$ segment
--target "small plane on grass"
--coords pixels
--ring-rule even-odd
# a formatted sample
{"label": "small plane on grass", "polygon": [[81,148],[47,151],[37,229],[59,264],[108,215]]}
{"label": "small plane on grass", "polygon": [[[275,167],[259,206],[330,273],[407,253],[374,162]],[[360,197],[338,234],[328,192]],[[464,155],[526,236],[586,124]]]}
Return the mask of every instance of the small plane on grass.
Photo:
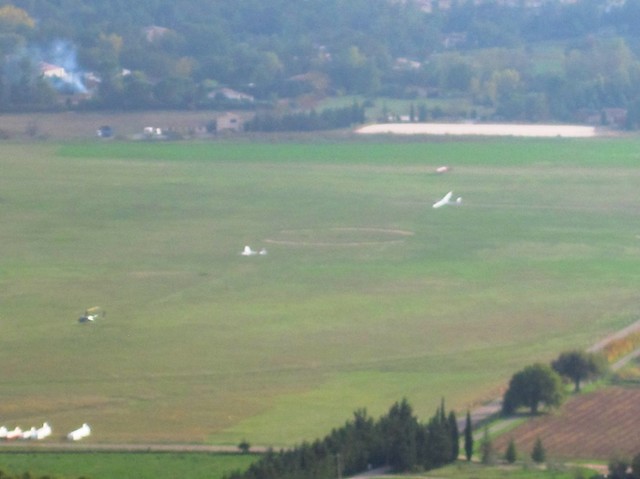
{"label": "small plane on grass", "polygon": [[13,440],[13,439],[34,440],[41,440],[51,436],[52,430],[48,423],[44,422],[41,428],[32,427],[28,430],[23,430],[19,427],[17,427],[12,430],[8,430],[6,426],[0,427],[0,439]]}
{"label": "small plane on grass", "polygon": [[71,441],[77,441],[89,436],[91,433],[91,429],[89,425],[85,423],[78,429],[72,431],[67,435],[67,439]]}
{"label": "small plane on grass", "polygon": [[96,307],[89,308],[85,311],[83,315],[77,321],[81,323],[93,322],[98,318],[106,316],[106,312],[98,306],[94,306]]}
{"label": "small plane on grass", "polygon": [[247,245],[240,254],[243,256],[247,256],[262,255],[262,256],[267,255],[267,250],[264,248],[259,251],[260,252],[251,249],[251,247]]}
{"label": "small plane on grass", "polygon": [[20,427],[16,427],[12,430],[7,431],[5,438],[8,440],[16,439],[24,437],[23,436],[23,432],[21,428]]}
{"label": "small plane on grass", "polygon": [[454,201],[451,200],[453,193],[454,192],[450,191],[441,199],[435,203],[434,203],[432,207],[436,209],[446,205],[456,205],[458,206],[462,204],[462,199],[463,198],[459,197]]}
{"label": "small plane on grass", "polygon": [[45,439],[45,438],[50,436],[52,432],[52,428],[50,426],[47,422],[44,422],[42,426],[43,427],[38,428],[36,431],[35,439],[40,440]]}

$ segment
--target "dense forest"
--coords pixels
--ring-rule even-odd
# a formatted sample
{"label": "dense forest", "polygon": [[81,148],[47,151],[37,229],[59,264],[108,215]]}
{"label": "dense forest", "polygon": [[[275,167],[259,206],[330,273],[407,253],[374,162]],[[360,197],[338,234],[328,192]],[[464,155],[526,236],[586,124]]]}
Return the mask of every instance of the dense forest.
{"label": "dense forest", "polygon": [[225,479],[331,479],[351,476],[373,468],[384,467],[392,471],[402,472],[433,469],[456,461],[459,454],[459,439],[456,415],[452,412],[446,413],[444,401],[426,425],[419,422],[407,400],[403,399],[392,406],[387,414],[376,421],[367,415],[365,410],[355,411],[353,419],[340,428],[333,429],[330,434],[311,443],[306,442],[291,449],[277,453],[271,450],[244,472],[240,471],[228,475]]}
{"label": "dense forest", "polygon": [[[605,119],[605,109],[625,110],[627,127],[637,127],[640,117],[640,0],[616,1],[580,0],[575,3],[547,0],[532,8],[527,2],[513,2],[517,7],[496,2],[455,1],[450,8],[425,11],[424,2],[393,0],[307,0],[296,2],[281,0],[209,0],[149,0],[141,3],[118,0],[0,0],[0,112],[73,108],[99,109],[204,108],[224,107],[269,108],[284,104],[293,111],[313,107],[320,99],[341,95],[359,95],[365,98],[465,99],[472,107],[463,115],[487,119],[575,121],[581,114]],[[44,75],[42,62],[65,68],[63,75]]]}

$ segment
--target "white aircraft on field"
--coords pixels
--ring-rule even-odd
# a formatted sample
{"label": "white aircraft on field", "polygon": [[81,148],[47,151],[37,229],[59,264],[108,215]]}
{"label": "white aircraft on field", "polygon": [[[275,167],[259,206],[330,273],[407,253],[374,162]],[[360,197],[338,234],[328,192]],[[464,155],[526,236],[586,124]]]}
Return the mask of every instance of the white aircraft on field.
{"label": "white aircraft on field", "polygon": [[461,205],[462,203],[462,199],[463,198],[459,197],[454,201],[451,200],[453,193],[454,192],[450,191],[441,199],[435,203],[434,203],[432,207],[435,208],[439,208],[446,205]]}
{"label": "white aircraft on field", "polygon": [[35,439],[40,440],[45,439],[46,437],[50,436],[52,432],[52,428],[50,426],[47,422],[44,422],[42,426],[43,427],[38,428],[36,431]]}
{"label": "white aircraft on field", "polygon": [[268,254],[266,249],[262,248],[259,252],[254,250],[252,250],[250,246],[245,246],[243,250],[240,254],[243,256],[250,256],[259,255],[264,256]]}
{"label": "white aircraft on field", "polygon": [[20,438],[22,437],[23,433],[22,429],[20,427],[16,427],[12,430],[7,432],[6,436],[5,436],[8,440]]}
{"label": "white aircraft on field", "polygon": [[77,441],[89,436],[91,434],[91,430],[88,424],[84,423],[81,427],[71,432],[67,435],[67,439],[73,441]]}

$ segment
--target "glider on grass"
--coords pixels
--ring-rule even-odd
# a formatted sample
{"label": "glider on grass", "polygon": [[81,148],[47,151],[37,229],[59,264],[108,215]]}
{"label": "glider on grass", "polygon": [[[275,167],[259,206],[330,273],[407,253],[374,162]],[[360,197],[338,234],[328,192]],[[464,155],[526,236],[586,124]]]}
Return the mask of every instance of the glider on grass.
{"label": "glider on grass", "polygon": [[12,430],[7,431],[5,438],[9,440],[15,439],[22,438],[23,434],[23,432],[21,428],[20,427],[16,427]]}
{"label": "glider on grass", "polygon": [[77,321],[81,323],[93,322],[97,319],[101,317],[105,317],[107,313],[98,306],[96,306],[87,309],[83,315]]}
{"label": "glider on grass", "polygon": [[67,439],[73,441],[77,441],[89,436],[91,434],[91,430],[88,424],[84,423],[81,427],[71,432],[67,435]]}
{"label": "glider on grass", "polygon": [[463,198],[459,197],[454,201],[451,200],[453,193],[454,192],[450,191],[441,199],[435,203],[433,204],[433,208],[439,208],[446,205],[461,205],[462,203],[462,199]]}
{"label": "glider on grass", "polygon": [[258,252],[254,250],[253,251],[249,245],[245,246],[243,251],[240,253],[242,256],[246,256],[263,255],[261,256],[267,255],[267,251],[264,247]]}
{"label": "glider on grass", "polygon": [[50,426],[47,422],[44,422],[42,426],[36,430],[36,433],[34,439],[39,440],[45,439],[46,437],[50,436],[52,432],[52,428]]}
{"label": "glider on grass", "polygon": [[5,439],[10,440],[14,439],[33,440],[41,440],[51,435],[52,430],[48,423],[45,422],[41,428],[32,427],[28,430],[23,431],[20,427],[17,427],[12,430],[8,430],[6,426],[0,427],[0,439]]}

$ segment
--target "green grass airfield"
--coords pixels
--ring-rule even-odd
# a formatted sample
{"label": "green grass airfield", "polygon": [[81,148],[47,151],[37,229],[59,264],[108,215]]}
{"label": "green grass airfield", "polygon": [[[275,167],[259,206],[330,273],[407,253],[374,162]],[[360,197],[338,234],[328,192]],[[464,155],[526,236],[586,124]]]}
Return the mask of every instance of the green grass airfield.
{"label": "green grass airfield", "polygon": [[174,479],[178,477],[187,477],[191,479],[221,479],[231,471],[247,469],[257,457],[253,455],[184,453],[85,453],[81,452],[71,453],[37,453],[33,452],[13,453],[0,453],[0,471],[19,477],[28,471],[30,477],[112,479]]}
{"label": "green grass airfield", "polygon": [[[498,394],[515,370],[534,361],[548,361],[567,348],[582,348],[637,319],[640,278],[640,140],[636,138],[599,138],[582,140],[524,140],[506,139],[275,143],[152,143],[0,144],[0,356],[3,378],[0,424],[25,428],[50,421],[56,440],[85,421],[93,427],[91,441],[109,443],[192,443],[286,445],[323,436],[361,407],[376,417],[405,396],[422,419],[430,417],[442,399],[462,414],[473,405]],[[464,206],[433,210],[430,205],[450,190],[464,197]],[[79,324],[76,319],[91,306],[102,306],[108,315],[93,324]],[[268,256],[241,257],[243,245],[268,249]],[[441,164],[453,167],[447,175],[433,173]]]}

